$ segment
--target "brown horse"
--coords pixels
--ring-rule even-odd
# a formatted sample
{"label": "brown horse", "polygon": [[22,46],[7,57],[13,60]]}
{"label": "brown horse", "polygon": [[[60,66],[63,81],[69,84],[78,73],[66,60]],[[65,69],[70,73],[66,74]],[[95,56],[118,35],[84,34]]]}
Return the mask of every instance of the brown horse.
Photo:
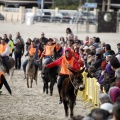
{"label": "brown horse", "polygon": [[[9,57],[8,64],[9,69],[10,73],[9,80],[11,79],[14,73],[15,60],[11,57]],[[6,72],[6,67],[4,66],[2,57],[0,57],[0,70],[4,72],[5,74]]]}
{"label": "brown horse", "polygon": [[67,118],[69,114],[68,113],[68,106],[70,109],[70,117],[73,117],[73,111],[76,99],[76,97],[78,89],[82,90],[84,89],[83,80],[82,72],[84,71],[84,67],[83,69],[75,72],[76,71],[70,70],[73,74],[74,75],[70,75],[69,78],[65,78],[63,82],[62,87],[60,93],[60,95],[62,99],[63,104],[64,104],[65,115]]}
{"label": "brown horse", "polygon": [[[29,87],[29,78],[31,81],[31,85],[30,86],[32,89],[33,78],[34,80],[35,74],[35,69],[34,60],[34,56],[28,56],[28,62],[26,68],[26,73],[27,85],[28,89]],[[36,83],[37,85],[37,77],[35,78],[36,80],[35,79]]]}

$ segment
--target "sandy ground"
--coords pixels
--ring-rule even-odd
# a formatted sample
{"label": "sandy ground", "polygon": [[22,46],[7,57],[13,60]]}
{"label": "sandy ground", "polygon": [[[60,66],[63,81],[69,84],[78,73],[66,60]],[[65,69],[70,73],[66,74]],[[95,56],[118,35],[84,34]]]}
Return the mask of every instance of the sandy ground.
{"label": "sandy ground", "polygon": [[[4,92],[0,96],[0,120],[67,120],[64,116],[64,112],[63,105],[59,105],[58,102],[58,98],[59,100],[56,84],[54,88],[54,93],[52,97],[48,96],[50,95],[43,94],[42,89],[43,84],[39,74],[38,79],[38,83],[37,87],[34,81],[32,90],[31,88],[28,89],[26,84],[26,80],[23,80],[24,76],[22,69],[20,70],[15,70],[14,77],[13,75],[12,81],[9,81],[13,94],[11,97],[3,86],[2,91]],[[47,24],[49,23],[37,23],[29,26],[25,24],[17,23],[0,22],[0,36],[3,36],[4,33],[11,34],[13,35],[13,39],[15,38],[16,32],[20,32],[25,41],[29,38],[40,37],[41,32],[45,32],[46,37],[55,37],[59,38],[60,36],[64,36],[65,38],[65,31],[67,27],[69,27],[75,31],[75,25],[67,24],[53,23]],[[116,45],[119,41],[120,43],[120,33],[94,33],[94,26],[90,26],[91,33],[85,33],[85,26],[81,26],[78,33],[74,32],[74,34],[78,35],[80,40],[84,40],[87,35],[91,37],[96,36],[100,37],[102,42],[103,41],[111,44],[113,49],[117,52]],[[75,115],[80,115],[78,114],[84,115],[88,113],[89,109],[85,109],[83,102],[82,103],[78,97],[77,101],[77,105],[75,107],[74,112],[75,110]],[[22,61],[26,60],[23,56]]]}
{"label": "sandy ground", "polygon": [[[0,120],[66,120],[66,118],[64,116],[64,109],[62,104],[58,104],[58,98],[59,100],[56,84],[54,88],[54,92],[53,96],[43,94],[42,89],[43,84],[41,79],[40,78],[40,74],[38,77],[38,83],[37,87],[34,81],[33,86],[33,88],[29,88],[28,90],[26,83],[26,80],[24,80],[23,71],[21,70],[16,70],[14,75],[12,81],[9,82],[10,85],[13,93],[13,96],[10,96],[5,88],[3,86],[3,93],[4,94],[0,95]],[[85,110],[82,102],[78,99],[77,100],[77,104],[75,107],[74,112],[75,110],[75,115],[79,115],[80,114],[84,115],[88,113],[88,109],[86,110]],[[13,80],[13,84],[12,82]]]}

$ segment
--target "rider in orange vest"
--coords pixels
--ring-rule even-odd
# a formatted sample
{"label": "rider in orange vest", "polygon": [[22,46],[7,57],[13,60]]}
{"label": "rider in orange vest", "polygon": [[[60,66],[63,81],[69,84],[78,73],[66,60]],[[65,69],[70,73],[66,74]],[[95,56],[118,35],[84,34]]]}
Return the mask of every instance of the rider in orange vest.
{"label": "rider in orange vest", "polygon": [[[64,55],[55,61],[51,63],[46,65],[45,67],[49,68],[60,65],[61,66],[60,71],[60,76],[58,82],[58,86],[57,84],[58,88],[59,96],[60,96],[60,92],[62,85],[64,79],[70,76],[69,75],[69,74],[73,74],[68,70],[70,69],[75,70],[73,71],[79,70],[81,66],[80,65],[77,61],[72,55],[72,53],[71,48],[66,48],[65,53],[65,55]],[[59,103],[60,104],[61,103],[61,99],[60,97]]]}
{"label": "rider in orange vest", "polygon": [[1,70],[0,72],[0,90],[2,88],[3,84],[4,84],[9,93],[12,94],[12,92],[9,85],[8,85],[7,81],[4,76],[4,74]]}
{"label": "rider in orange vest", "polygon": [[[34,56],[34,62],[36,70],[37,73],[38,66],[39,68],[39,63],[35,61],[38,59],[39,53],[39,48],[38,47],[35,43],[35,41],[32,41],[27,53],[25,56],[31,55],[29,56]],[[26,68],[26,66],[28,62],[28,59],[24,61],[26,62],[23,63],[23,68],[25,74]]]}
{"label": "rider in orange vest", "polygon": [[0,49],[0,56],[2,57],[4,66],[6,67],[6,71],[9,75],[9,68],[8,63],[10,50],[9,46],[6,42],[5,44],[5,40],[3,39],[1,40]]}
{"label": "rider in orange vest", "polygon": [[[55,46],[57,45],[52,43],[54,42],[53,41],[51,37],[50,39],[49,37],[47,45],[45,47],[43,52],[42,53],[40,58],[39,60],[36,60],[39,61],[40,61],[40,60],[41,59],[44,58],[43,61],[42,67],[43,66],[44,66],[53,58],[51,58],[53,55]],[[43,67],[42,73],[44,74],[45,69]]]}

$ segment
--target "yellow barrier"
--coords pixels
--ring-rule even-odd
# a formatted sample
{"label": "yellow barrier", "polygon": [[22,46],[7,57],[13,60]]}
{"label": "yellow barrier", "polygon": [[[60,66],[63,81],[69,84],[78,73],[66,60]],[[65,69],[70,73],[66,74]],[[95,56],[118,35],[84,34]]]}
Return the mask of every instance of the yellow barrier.
{"label": "yellow barrier", "polygon": [[81,90],[78,94],[78,95],[81,99],[82,98],[83,101],[85,101],[87,107],[88,106],[93,105],[95,107],[93,108],[99,107],[99,101],[98,97],[100,89],[100,86],[96,79],[97,78],[87,78],[87,74],[85,71],[83,74],[84,79],[83,83],[85,84],[85,88],[84,91],[81,92]]}

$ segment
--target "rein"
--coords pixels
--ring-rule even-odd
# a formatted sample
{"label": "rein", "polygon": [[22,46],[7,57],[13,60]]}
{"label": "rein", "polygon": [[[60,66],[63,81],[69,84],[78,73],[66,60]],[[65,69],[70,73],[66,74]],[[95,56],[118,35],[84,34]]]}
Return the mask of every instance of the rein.
{"label": "rein", "polygon": [[[70,75],[69,73],[69,77],[70,81],[75,89],[78,89],[73,83],[71,79]],[[76,83],[78,84],[77,81]]]}

